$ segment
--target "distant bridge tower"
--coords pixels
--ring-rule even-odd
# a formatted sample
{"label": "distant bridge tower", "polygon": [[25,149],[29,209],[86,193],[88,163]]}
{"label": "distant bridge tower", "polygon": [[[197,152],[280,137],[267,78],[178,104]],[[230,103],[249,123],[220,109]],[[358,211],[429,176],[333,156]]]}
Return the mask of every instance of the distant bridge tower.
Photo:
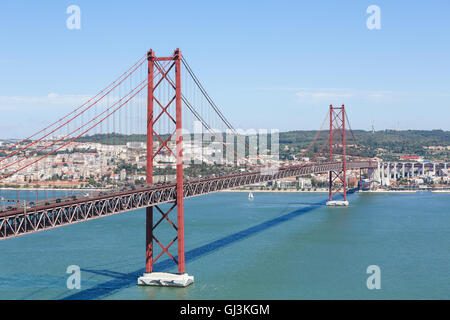
{"label": "distant bridge tower", "polygon": [[[147,184],[153,183],[153,161],[158,154],[162,154],[164,149],[176,158],[176,200],[169,209],[165,211],[158,206],[154,206],[161,215],[155,224],[153,207],[146,207],[146,273],[138,279],[138,284],[143,285],[186,286],[193,282],[194,278],[185,273],[184,215],[183,198],[183,167],[182,144],[182,103],[181,80],[181,51],[177,48],[171,57],[155,57],[153,50],[148,51],[147,57],[148,63],[147,114],[147,169],[146,180]],[[154,272],[154,264],[164,254],[171,258],[178,266],[178,274]],[[166,245],[162,244],[156,236],[154,230],[162,223],[169,223],[177,233],[170,243]],[[158,128],[157,123],[162,122],[164,117],[173,126],[166,132],[157,132]],[[155,90],[165,83],[171,92],[168,97],[166,93],[158,95],[159,90]],[[176,225],[168,216],[176,206],[177,220]],[[169,248],[177,242],[178,256],[170,254]],[[169,147],[169,142],[175,134],[176,141],[175,151]],[[162,250],[158,256],[154,257],[154,247],[156,243]],[[153,142],[154,137],[160,142],[158,148],[154,153]],[[160,73],[155,79],[156,85],[154,81],[155,73]],[[156,105],[158,111],[154,113]],[[175,102],[175,108],[172,107]]]}
{"label": "distant bridge tower", "polygon": [[[327,202],[327,206],[348,206],[347,195],[346,163],[346,119],[345,106],[337,107],[330,105],[329,114],[330,125],[329,136],[329,162],[334,162],[333,156],[341,150],[341,156],[342,168],[337,171],[329,171],[329,201]],[[342,194],[343,198],[343,201],[334,201],[333,198],[336,194]],[[334,189],[334,183],[338,181],[340,186]]]}

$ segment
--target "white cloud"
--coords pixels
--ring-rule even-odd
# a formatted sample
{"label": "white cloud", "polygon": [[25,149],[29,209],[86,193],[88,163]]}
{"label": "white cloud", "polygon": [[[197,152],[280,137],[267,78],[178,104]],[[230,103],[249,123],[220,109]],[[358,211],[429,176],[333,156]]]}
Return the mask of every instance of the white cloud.
{"label": "white cloud", "polygon": [[[348,103],[352,101],[356,102],[385,102],[402,101],[410,99],[411,95],[405,92],[380,90],[360,90],[344,88],[281,88],[278,90],[287,91],[296,91],[295,95],[297,102],[304,104],[335,104]],[[277,90],[273,88],[269,90]]]}
{"label": "white cloud", "polygon": [[0,58],[0,64],[9,64],[14,63],[17,61],[10,59],[6,59]]}
{"label": "white cloud", "polygon": [[90,99],[91,95],[62,95],[54,93],[50,93],[45,96],[0,96],[0,110],[11,109],[23,108],[34,107],[41,107],[64,106],[76,106],[81,104]]}
{"label": "white cloud", "polygon": [[374,100],[387,99],[391,100],[395,98],[399,99],[401,98],[405,98],[411,95],[410,93],[398,91],[378,90],[361,90],[345,88],[306,88],[284,87],[274,87],[270,88],[266,88],[263,90],[272,91],[296,91],[295,96],[299,98],[299,101],[320,102],[331,99],[349,99],[353,98],[358,99]]}
{"label": "white cloud", "polygon": [[51,99],[59,97],[58,96],[58,94],[54,93],[50,93],[46,96]]}
{"label": "white cloud", "polygon": [[344,103],[355,96],[355,92],[351,90],[347,89],[325,88],[314,89],[310,88],[299,88],[295,94],[298,102],[302,104],[339,104]]}
{"label": "white cloud", "polygon": [[64,110],[70,110],[71,108],[75,108],[79,106],[91,98],[91,95],[63,95],[54,93],[50,93],[45,96],[0,96],[0,111],[4,112],[9,111],[32,110],[38,110],[47,111],[50,109],[60,108]]}
{"label": "white cloud", "polygon": [[[83,104],[95,96],[96,95],[78,94],[60,94],[51,92],[44,96],[0,96],[0,111],[26,110],[31,108],[35,110],[44,110],[53,109],[57,107],[66,110],[71,110]],[[110,98],[109,102],[105,100],[98,103],[99,106],[105,106],[107,102],[111,105],[112,103],[117,101],[119,97],[114,97],[114,100]],[[133,98],[133,101],[142,103],[147,100],[138,95]],[[92,102],[96,101],[100,96],[95,99]],[[127,100],[124,98],[123,102]]]}
{"label": "white cloud", "polygon": [[343,98],[349,98],[353,96],[354,95],[350,93],[340,92],[342,93],[336,92],[323,92],[305,91],[301,91],[296,93],[296,96],[304,98],[320,99],[324,98],[328,99]]}

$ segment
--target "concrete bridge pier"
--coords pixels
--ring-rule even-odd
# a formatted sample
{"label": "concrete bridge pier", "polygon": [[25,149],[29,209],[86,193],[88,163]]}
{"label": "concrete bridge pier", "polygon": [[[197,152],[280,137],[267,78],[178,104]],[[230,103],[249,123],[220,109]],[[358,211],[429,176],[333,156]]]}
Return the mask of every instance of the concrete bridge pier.
{"label": "concrete bridge pier", "polygon": [[377,176],[377,180],[380,185],[382,185],[383,181],[383,174],[382,170],[383,170],[382,168],[383,164],[379,162],[378,161]]}
{"label": "concrete bridge pier", "polygon": [[378,168],[374,169],[373,175],[374,173],[374,181],[379,182],[377,183],[381,184],[381,179],[380,168],[380,164],[381,163],[377,162],[377,167]]}
{"label": "concrete bridge pier", "polygon": [[373,188],[373,182],[377,180],[377,174],[378,176],[377,169],[371,168],[369,168],[368,171],[369,186],[369,190],[372,190]]}
{"label": "concrete bridge pier", "polygon": [[386,163],[386,166],[383,171],[384,175],[384,185],[386,186],[388,185],[389,177],[389,168],[390,164],[388,163]]}
{"label": "concrete bridge pier", "polygon": [[391,172],[390,164],[388,161],[387,166],[387,171],[386,182],[386,186],[390,186]]}
{"label": "concrete bridge pier", "polygon": [[397,180],[397,165],[399,164],[395,163],[393,165],[394,169],[393,176],[394,180]]}
{"label": "concrete bridge pier", "polygon": [[387,176],[387,181],[389,181],[391,177],[391,165],[388,161],[387,166],[387,170],[386,174],[387,172],[386,178]]}

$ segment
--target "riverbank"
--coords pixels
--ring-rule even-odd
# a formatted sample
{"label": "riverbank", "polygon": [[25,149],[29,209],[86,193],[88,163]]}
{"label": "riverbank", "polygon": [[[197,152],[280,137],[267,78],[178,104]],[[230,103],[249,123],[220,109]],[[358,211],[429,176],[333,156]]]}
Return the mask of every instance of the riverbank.
{"label": "riverbank", "polygon": [[91,191],[101,191],[110,190],[112,189],[102,188],[85,188],[81,189],[67,188],[0,188],[0,191],[4,191],[2,190],[9,191],[76,191],[80,192]]}
{"label": "riverbank", "polygon": [[306,190],[258,190],[246,189],[232,189],[228,190],[222,190],[218,192],[233,193],[250,193],[248,192],[257,193],[328,193],[328,189],[320,189],[308,191]]}
{"label": "riverbank", "polygon": [[438,190],[426,189],[406,190],[387,190],[380,189],[376,190],[364,191],[360,191],[358,192],[365,193],[412,193],[423,192],[442,193],[450,193],[450,190]]}
{"label": "riverbank", "polygon": [[419,190],[387,190],[379,189],[377,190],[370,190],[358,191],[361,193],[406,193],[408,194],[415,193]]}
{"label": "riverbank", "polygon": [[[263,190],[241,189],[232,189],[228,190],[223,190],[218,192],[229,193],[250,193],[248,192],[257,193],[329,193],[328,189],[320,189],[308,191],[306,190]],[[377,190],[362,190],[356,191],[362,193],[383,193],[406,194],[410,194],[415,193],[421,191],[427,191],[435,193],[450,193],[450,190],[426,190],[428,189],[420,190],[389,190],[379,189]]]}
{"label": "riverbank", "polygon": [[[222,190],[217,192],[232,193],[250,193],[248,192],[257,193],[329,193],[328,189],[306,190],[264,190],[242,189],[231,189],[227,190]],[[105,188],[85,188],[81,189],[65,188],[0,188],[0,192],[3,191],[71,191],[78,192],[101,191],[107,191],[113,189]],[[376,190],[357,191],[363,193],[415,193],[419,191],[429,191],[435,193],[450,193],[450,190],[430,190],[426,189],[420,190],[387,190],[380,189]]]}

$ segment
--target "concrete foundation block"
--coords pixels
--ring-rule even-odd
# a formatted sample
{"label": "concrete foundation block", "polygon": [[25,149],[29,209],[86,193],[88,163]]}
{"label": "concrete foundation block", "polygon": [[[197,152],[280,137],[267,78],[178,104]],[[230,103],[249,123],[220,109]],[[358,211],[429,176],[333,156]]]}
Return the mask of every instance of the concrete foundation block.
{"label": "concrete foundation block", "polygon": [[181,287],[186,287],[194,282],[194,277],[190,276],[186,273],[182,274],[176,274],[160,272],[154,272],[150,273],[144,273],[144,275],[138,278],[138,285],[149,286],[160,286]]}
{"label": "concrete foundation block", "polygon": [[348,206],[349,204],[349,202],[348,201],[344,201],[332,200],[333,201],[328,201],[326,204],[326,206]]}

